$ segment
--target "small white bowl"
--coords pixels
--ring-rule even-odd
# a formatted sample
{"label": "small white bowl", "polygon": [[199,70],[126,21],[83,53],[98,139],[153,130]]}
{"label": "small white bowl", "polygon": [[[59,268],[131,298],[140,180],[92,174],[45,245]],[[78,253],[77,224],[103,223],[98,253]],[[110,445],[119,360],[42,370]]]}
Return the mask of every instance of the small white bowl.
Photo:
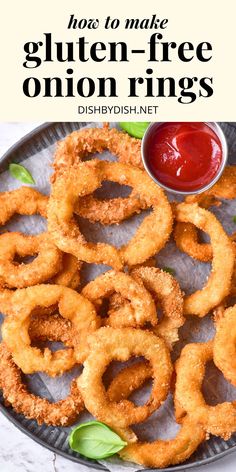
{"label": "small white bowl", "polygon": [[149,167],[145,147],[149,136],[153,128],[157,128],[164,123],[162,122],[154,122],[149,125],[142,139],[141,149],[142,161],[145,169],[151,178],[161,187],[167,191],[176,194],[188,195],[195,194],[199,194],[207,190],[213,186],[218,180],[222,174],[227,162],[228,154],[228,148],[226,139],[224,134],[221,128],[218,123],[214,122],[205,122],[205,124],[209,126],[216,134],[220,140],[222,148],[222,161],[217,173],[212,181],[200,189],[192,191],[193,190],[187,191],[182,191],[173,189],[165,185],[158,180],[153,174]]}

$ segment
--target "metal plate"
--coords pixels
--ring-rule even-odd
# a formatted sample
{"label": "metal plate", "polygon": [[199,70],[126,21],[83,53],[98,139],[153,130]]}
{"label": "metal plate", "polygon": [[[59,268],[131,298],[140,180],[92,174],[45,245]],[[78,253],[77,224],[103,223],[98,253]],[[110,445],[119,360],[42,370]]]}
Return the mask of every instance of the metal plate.
{"label": "metal plate", "polygon": [[[68,445],[68,434],[63,428],[55,427],[49,427],[45,425],[38,426],[36,422],[25,418],[21,415],[17,414],[10,408],[6,408],[3,403],[3,399],[0,393],[0,411],[17,427],[28,436],[43,446],[64,457],[75,462],[100,470],[108,470],[103,466],[95,461],[84,458],[70,449]],[[87,123],[74,123],[46,123],[40,126],[28,134],[9,149],[2,157],[0,161],[0,171],[6,170],[11,161],[20,162],[25,159],[48,147],[71,132],[87,125]],[[236,433],[228,441],[224,441],[219,438],[213,437],[208,441],[203,443],[189,460],[183,464],[161,470],[172,471],[186,470],[195,467],[205,465],[219,459],[236,450]],[[229,148],[229,163],[236,163],[236,123],[220,123],[226,135]],[[147,470],[156,470],[154,469],[144,469]]]}

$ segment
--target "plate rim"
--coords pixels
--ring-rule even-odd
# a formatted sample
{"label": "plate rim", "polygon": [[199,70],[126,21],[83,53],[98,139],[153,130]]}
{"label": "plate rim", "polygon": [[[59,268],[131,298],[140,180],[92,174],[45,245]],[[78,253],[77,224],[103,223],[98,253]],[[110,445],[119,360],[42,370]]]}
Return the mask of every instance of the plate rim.
{"label": "plate rim", "polygon": [[[78,464],[84,465],[89,468],[92,467],[98,470],[108,471],[107,467],[97,461],[94,462],[82,456],[77,457],[69,454],[52,445],[49,444],[29,430],[11,413],[12,409],[6,407],[0,399],[0,411],[15,427],[32,440],[49,450],[69,460]],[[215,462],[228,455],[236,451],[236,444],[210,457],[190,463],[182,463],[178,465],[160,469],[154,468],[137,469],[137,472],[170,472],[181,471],[200,467]],[[2,156],[0,156],[0,166],[11,157],[11,154],[33,137],[48,128],[49,128],[62,122],[43,122],[43,123],[34,128],[19,139],[4,152]],[[85,122],[76,122],[79,124]],[[226,123],[231,124],[231,122],[223,122]],[[97,124],[101,122],[93,122]],[[231,125],[232,127],[236,128],[236,127]],[[87,123],[92,123],[92,121]]]}

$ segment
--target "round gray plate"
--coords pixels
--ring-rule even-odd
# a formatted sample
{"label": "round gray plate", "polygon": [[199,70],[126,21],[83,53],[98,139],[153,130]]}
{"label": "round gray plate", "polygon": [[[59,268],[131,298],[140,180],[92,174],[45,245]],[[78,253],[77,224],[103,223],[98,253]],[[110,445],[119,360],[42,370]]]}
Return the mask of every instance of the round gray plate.
{"label": "round gray plate", "polygon": [[[21,415],[17,414],[10,408],[5,407],[3,403],[3,399],[0,393],[0,411],[16,426],[24,433],[43,446],[75,462],[100,470],[107,470],[104,466],[94,461],[87,459],[72,451],[68,445],[68,434],[63,428],[55,427],[49,427],[45,425],[38,426],[36,422],[25,418]],[[28,134],[8,150],[0,160],[0,170],[2,171],[7,169],[10,162],[20,162],[53,144],[75,130],[85,126],[87,123],[74,123],[45,123]],[[208,441],[203,443],[189,460],[183,464],[161,470],[172,471],[180,471],[207,464],[216,460],[236,450],[236,433],[228,441],[224,441],[219,438],[213,437]],[[220,123],[226,135],[229,148],[229,162],[236,164],[236,123]],[[154,469],[144,469],[148,471]]]}

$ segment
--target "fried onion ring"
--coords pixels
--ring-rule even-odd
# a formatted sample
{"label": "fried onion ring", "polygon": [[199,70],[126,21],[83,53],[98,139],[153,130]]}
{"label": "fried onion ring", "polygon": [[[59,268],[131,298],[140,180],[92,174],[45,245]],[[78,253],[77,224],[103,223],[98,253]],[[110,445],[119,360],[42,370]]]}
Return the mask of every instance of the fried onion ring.
{"label": "fried onion ring", "polygon": [[[10,352],[3,342],[0,346],[0,384],[2,389],[5,402],[10,404],[17,413],[22,413],[26,417],[30,419],[34,419],[40,424],[44,423],[55,426],[69,426],[75,422],[79,413],[84,410],[84,403],[76,384],[76,380],[72,380],[70,393],[66,399],[55,403],[49,401],[29,393],[25,385],[22,381],[20,370],[14,362]],[[29,334],[32,340],[43,341],[60,341],[69,346],[73,347],[74,334],[74,330],[70,321],[58,315],[38,317],[38,315],[32,318],[29,328]],[[142,386],[142,384],[152,376],[152,372],[148,363],[140,362],[136,364],[122,369],[112,381],[107,391],[109,397],[111,401],[119,401],[130,396],[133,391]]]}
{"label": "fried onion ring", "polygon": [[152,369],[149,363],[143,361],[139,361],[139,362],[124,368],[117,374],[108,387],[107,391],[110,401],[114,402],[118,402],[129,397],[135,390],[139,388],[148,380],[153,377]]}
{"label": "fried onion ring", "polygon": [[[104,127],[102,128],[89,128],[76,131],[69,135],[62,141],[58,143],[53,165],[55,172],[52,177],[52,181],[55,181],[56,177],[65,169],[74,165],[81,161],[90,154],[96,153],[100,153],[107,149],[116,156],[121,163],[128,163],[142,168],[141,153],[141,141],[113,128]],[[138,213],[146,207],[144,202],[133,191],[128,197],[122,198],[100,199],[96,198],[92,195],[88,195],[79,199],[79,204],[75,207],[75,211],[78,215],[88,219],[92,222],[99,222],[105,225],[117,224],[133,215],[134,213]]]}
{"label": "fried onion ring", "polygon": [[[236,198],[236,166],[227,166],[218,182],[207,191],[200,194],[187,196],[185,200],[186,203],[192,203],[197,202],[201,207],[208,208],[213,205],[219,205],[222,203],[217,199],[232,199]],[[204,243],[199,243],[197,231],[196,227],[190,223],[176,223],[174,230],[174,237],[178,248],[192,257],[203,262],[209,262],[212,258],[212,249],[210,244]],[[235,234],[234,234],[230,239],[235,240]]]}
{"label": "fried onion ring", "polygon": [[[148,331],[139,330],[128,328],[115,329],[108,327],[102,327],[93,335],[89,336],[88,343],[89,341],[90,352],[84,363],[84,368],[83,372],[77,381],[78,387],[84,399],[85,405],[89,412],[95,416],[98,420],[103,421],[111,427],[125,438],[133,442],[136,438],[135,434],[130,430],[129,426],[138,422],[144,421],[165,399],[168,393],[170,385],[172,371],[172,367],[169,352],[163,340]],[[102,377],[106,369],[112,360],[126,361],[132,356],[144,356],[150,363],[153,375],[153,384],[150,399],[145,405],[140,406],[136,406],[131,402],[127,400],[122,400],[119,402],[111,402],[102,383]]]}
{"label": "fried onion ring", "polygon": [[[84,410],[84,402],[74,379],[71,384],[70,393],[66,399],[54,403],[29,393],[21,378],[21,371],[14,362],[10,353],[4,343],[0,343],[0,388],[2,389],[5,402],[10,404],[14,409],[18,413],[24,414],[25,417],[36,420],[40,424],[44,423],[55,426],[68,426],[73,424],[76,420],[80,412]],[[108,388],[107,393],[111,401],[115,402],[129,397],[133,391],[142,386],[144,382],[152,376],[152,372],[148,363],[140,362],[135,365],[124,368],[120,371],[112,381]],[[68,344],[68,338],[73,339],[73,329],[70,334],[71,328],[68,321],[59,316],[46,318],[39,323],[39,320],[32,320],[29,331],[32,339],[41,340],[61,341]]]}
{"label": "fried onion ring", "polygon": [[[97,329],[100,325],[100,321],[91,302],[71,289],[63,286],[49,285],[42,284],[37,286],[17,290],[11,297],[9,310],[10,314],[6,317],[2,326],[2,334],[3,340],[12,354],[14,361],[24,373],[28,374],[37,371],[41,371],[46,373],[51,376],[59,375],[68,370],[75,364],[75,355],[78,362],[82,362],[86,351],[85,347],[87,335]],[[74,349],[60,350],[53,353],[47,348],[42,352],[37,348],[31,346],[31,342],[28,331],[31,314],[36,307],[48,307],[56,304],[58,302],[58,309],[61,316],[71,321],[75,330],[75,338]]]}
{"label": "fried onion ring", "polygon": [[[15,232],[8,232],[0,235],[0,285],[11,288],[23,288],[45,282],[51,277],[52,277],[61,269],[62,257],[61,252],[50,239],[48,232],[33,236]],[[17,264],[14,260],[16,255],[23,257],[37,254],[37,256],[34,260],[26,264]]]}
{"label": "fried onion ring", "polygon": [[131,305],[131,309],[128,318],[120,316],[117,325],[120,327],[139,327],[149,322],[149,323],[154,326],[158,323],[155,306],[151,296],[144,286],[140,285],[130,276],[122,272],[108,271],[87,284],[82,291],[82,295],[89,299],[94,305],[98,307],[102,304],[102,299],[110,297],[115,292],[129,300]]}
{"label": "fried onion ring", "polygon": [[[223,229],[221,224],[211,212],[200,207],[196,204],[191,204],[181,203],[176,206],[176,220],[182,222],[191,222],[198,228],[204,231],[210,236],[213,253],[212,268],[211,274],[206,284],[202,290],[198,290],[194,293],[185,297],[184,304],[184,315],[195,315],[202,317],[206,315],[211,310],[221,303],[222,300],[230,293],[232,277],[234,265],[234,252],[231,241]],[[224,264],[221,263],[224,259]]]}
{"label": "fried onion ring", "polygon": [[106,199],[98,199],[90,195],[85,196],[79,199],[75,206],[75,213],[80,216],[87,219],[91,222],[98,222],[104,225],[118,224],[132,216],[132,215],[140,213],[142,210],[146,209],[146,202],[141,199],[134,190],[128,197],[121,197]]}
{"label": "fried onion ring", "polygon": [[[42,194],[36,190],[29,187],[24,187],[24,186],[12,191],[0,193],[0,204],[1,208],[0,213],[0,225],[4,225],[10,218],[16,214],[23,215],[29,215],[39,214],[46,219],[47,213],[48,197]],[[69,286],[72,288],[77,288],[80,282],[79,272],[81,265],[77,259],[70,255],[62,254],[62,267],[56,276],[52,278],[51,282],[60,285]],[[51,277],[50,272],[46,281]]]}
{"label": "fried onion ring", "polygon": [[[184,323],[185,319],[183,316],[183,296],[176,280],[169,274],[155,267],[140,267],[132,271],[131,275],[141,286],[143,285],[151,294],[156,302],[160,304],[163,314],[162,320],[158,322],[157,326],[153,328],[153,332],[164,339],[170,349],[172,348],[174,343],[178,340],[178,330]],[[118,306],[113,306],[109,311],[109,317],[107,321],[107,326],[118,327],[121,321],[122,320],[132,316],[132,306],[126,301],[119,300]],[[115,303],[118,303],[117,298]]]}
{"label": "fried onion ring", "polygon": [[223,316],[220,317],[216,323],[216,334],[214,340],[214,362],[220,371],[221,370],[225,378],[235,386],[236,386],[236,305],[232,306],[234,307],[230,307],[223,312]]}
{"label": "fried onion ring", "polygon": [[39,214],[43,217],[47,217],[47,209],[48,197],[42,194],[36,190],[29,187],[25,187],[23,186],[18,189],[1,193],[0,194],[0,225],[4,225],[14,214],[25,215],[30,215]]}
{"label": "fried onion ring", "polygon": [[[79,259],[87,262],[108,264],[118,271],[126,264],[132,266],[143,262],[160,250],[168,240],[172,227],[172,211],[164,192],[151,180],[145,172],[132,166],[118,163],[93,160],[64,171],[63,175],[59,176],[53,186],[48,211],[49,230],[56,245],[65,252],[71,253]],[[153,212],[144,219],[134,236],[127,245],[118,250],[110,245],[102,243],[93,244],[85,241],[73,219],[73,207],[78,197],[92,192],[101,185],[102,181],[107,179],[132,186],[146,203],[148,207],[153,207]],[[148,236],[148,244],[146,242]]]}
{"label": "fried onion ring", "polygon": [[200,243],[198,240],[198,235],[196,227],[193,224],[189,223],[178,222],[174,228],[174,238],[177,246],[179,250],[198,260],[203,262],[207,262],[211,260],[213,255],[211,244],[207,243]]}
{"label": "fried onion ring", "polygon": [[77,387],[75,379],[72,382],[70,392],[66,399],[53,403],[46,399],[37,396],[28,392],[26,385],[22,382],[20,370],[14,362],[10,352],[4,343],[0,344],[0,384],[3,391],[3,396],[6,403],[11,405],[17,413],[21,413],[27,418],[36,420],[40,424],[44,423],[55,426],[69,426],[75,422],[79,413],[84,409],[84,403]]}
{"label": "fried onion ring", "polygon": [[77,289],[80,283],[80,275],[81,263],[77,258],[70,254],[64,253],[62,253],[62,269],[51,279],[50,283],[57,285],[60,285],[74,289],[74,290]]}
{"label": "fried onion ring", "polygon": [[187,417],[184,420],[180,430],[174,439],[166,440],[156,440],[152,442],[138,442],[127,446],[118,453],[123,460],[134,462],[149,467],[154,467],[163,468],[172,465],[178,464],[188,459],[197,448],[206,438],[206,434],[201,426],[195,423]]}
{"label": "fried onion ring", "polygon": [[[62,268],[52,279],[46,282],[55,285],[60,285],[71,288],[75,290],[77,289],[80,283],[80,273],[81,263],[73,256],[69,254],[62,253]],[[2,289],[0,292],[0,311],[5,314],[11,313],[11,298],[14,292],[8,289]],[[38,313],[39,317],[43,315],[49,315],[55,313],[57,307],[54,305],[47,307],[37,307],[34,311],[34,313]]]}
{"label": "fried onion ring", "polygon": [[236,198],[236,165],[232,166],[226,166],[222,175],[215,185],[214,185],[208,190],[200,194],[187,196],[185,200],[186,203],[197,203],[201,206],[208,207],[217,203],[216,199],[232,199]]}
{"label": "fried onion ring", "polygon": [[[202,262],[208,262],[212,260],[213,254],[211,244],[207,243],[200,243],[198,240],[198,235],[196,227],[190,223],[183,223],[179,222],[175,225],[174,232],[174,238],[178,249],[187,254],[191,257],[198,260]],[[229,236],[232,242],[236,240],[236,232]]]}
{"label": "fried onion ring", "polygon": [[143,168],[141,156],[141,140],[132,137],[125,133],[114,128],[107,128],[85,128],[73,132],[63,140],[58,142],[56,151],[54,157],[54,161],[53,166],[55,173],[53,176],[53,180],[57,177],[58,173],[63,173],[63,171],[69,167],[73,166],[84,159],[89,155],[95,153],[101,153],[108,150],[118,158],[119,162],[127,164],[131,164],[137,167]]}
{"label": "fried onion ring", "polygon": [[[129,397],[135,390],[139,388],[148,380],[152,377],[152,370],[150,364],[144,361],[141,361],[121,369],[112,380],[107,390],[107,393],[111,401],[116,402]],[[75,333],[70,321],[63,318],[57,314],[58,315],[46,316],[37,316],[32,317],[29,328],[29,334],[31,339],[36,339],[42,341],[61,341],[67,346],[73,346]]]}
{"label": "fried onion ring", "polygon": [[50,315],[46,314],[40,314],[36,313],[31,316],[28,332],[31,340],[46,341],[60,341],[68,347],[74,347],[74,340],[76,335],[76,331],[72,325],[71,321],[62,317],[58,313]]}
{"label": "fried onion ring", "polygon": [[213,340],[206,343],[195,343],[186,345],[183,349],[180,357],[176,363],[176,371],[177,375],[175,393],[175,403],[177,419],[181,420],[186,414],[194,421],[202,425],[206,432],[219,436],[226,440],[230,438],[231,434],[236,430],[236,402],[226,402],[213,406],[207,405],[201,391],[201,387],[204,377],[206,364],[213,359]]}

